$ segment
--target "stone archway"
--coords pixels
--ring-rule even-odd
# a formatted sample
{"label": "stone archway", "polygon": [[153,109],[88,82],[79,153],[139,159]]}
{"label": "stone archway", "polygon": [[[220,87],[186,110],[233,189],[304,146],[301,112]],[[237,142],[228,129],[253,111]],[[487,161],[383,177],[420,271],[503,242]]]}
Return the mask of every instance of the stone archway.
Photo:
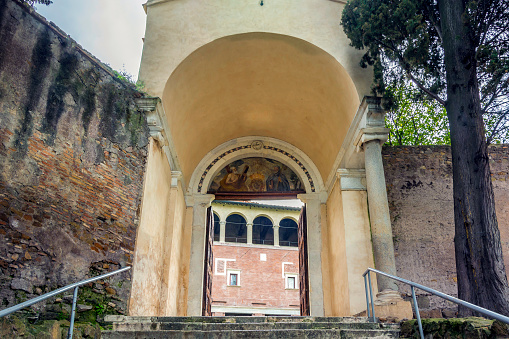
{"label": "stone archway", "polygon": [[[221,36],[205,44],[200,43],[184,55],[179,51],[168,55],[171,72],[165,83],[144,78],[144,74],[156,77],[160,69],[168,69],[161,63],[150,64],[144,51],[143,67],[155,72],[141,72],[140,77],[158,88],[148,87],[150,93],[163,99],[142,98],[142,108],[149,112],[148,119],[152,137],[149,152],[135,256],[130,311],[131,315],[200,315],[204,236],[206,209],[214,197],[203,190],[211,176],[225,163],[249,155],[262,155],[285,163],[297,173],[306,187],[306,193],[300,196],[308,205],[308,220],[320,220],[310,234],[309,242],[315,244],[309,253],[309,261],[321,268],[311,275],[311,315],[349,315],[363,310],[362,272],[373,263],[364,166],[365,144],[373,145],[369,153],[381,159],[379,144],[387,135],[377,101],[358,100],[366,87],[354,66],[344,67],[337,60],[349,61],[336,49],[323,49],[308,41],[289,35],[255,32]],[[369,200],[382,208],[369,212],[373,219],[387,220],[388,206],[378,188],[371,191]],[[379,160],[371,170],[371,177],[381,189],[384,185],[383,168]],[[157,6],[174,6],[175,2],[159,1]],[[377,210],[381,211],[382,217],[373,218]],[[153,52],[155,46],[148,43],[146,47]],[[187,5],[191,2],[183,1],[178,4]]]}
{"label": "stone archway", "polygon": [[324,316],[322,265],[322,239],[321,228],[325,218],[320,207],[324,202],[323,183],[319,172],[309,158],[300,150],[295,147],[276,139],[263,137],[246,137],[224,143],[212,151],[202,160],[193,173],[191,181],[192,185],[188,186],[188,201],[192,204],[193,210],[192,236],[189,281],[188,311],[192,314],[199,314],[202,307],[204,261],[206,238],[206,209],[214,199],[214,195],[207,193],[207,188],[217,172],[227,164],[239,159],[255,156],[262,156],[271,158],[279,161],[293,170],[300,177],[306,188],[306,194],[299,194],[298,198],[307,205],[307,222],[308,234],[307,241],[309,262],[313,263],[308,269],[310,280],[310,311],[312,316]]}

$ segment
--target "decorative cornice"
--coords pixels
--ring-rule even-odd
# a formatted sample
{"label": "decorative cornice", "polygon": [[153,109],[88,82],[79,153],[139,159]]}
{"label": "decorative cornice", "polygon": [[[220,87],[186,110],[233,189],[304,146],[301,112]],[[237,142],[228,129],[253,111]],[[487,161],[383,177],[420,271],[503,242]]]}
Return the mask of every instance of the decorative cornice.
{"label": "decorative cornice", "polygon": [[338,169],[337,174],[339,181],[340,189],[343,191],[366,191],[366,175],[364,169]]}
{"label": "decorative cornice", "polygon": [[147,118],[147,123],[149,130],[149,135],[157,141],[158,141],[161,147],[168,145],[163,125],[162,118],[157,110],[157,106],[161,99],[157,97],[144,97],[135,99],[135,102],[139,110],[145,113]]}

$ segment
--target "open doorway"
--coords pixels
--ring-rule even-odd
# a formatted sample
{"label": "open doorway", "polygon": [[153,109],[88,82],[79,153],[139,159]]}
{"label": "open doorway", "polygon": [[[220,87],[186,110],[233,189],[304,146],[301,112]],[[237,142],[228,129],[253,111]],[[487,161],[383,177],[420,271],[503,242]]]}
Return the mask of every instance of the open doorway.
{"label": "open doorway", "polygon": [[298,199],[274,200],[264,200],[261,194],[258,200],[231,200],[215,200],[212,204],[210,212],[210,246],[207,250],[205,266],[205,283],[203,315],[222,316],[233,314],[248,316],[288,316],[309,315],[309,290],[307,280],[307,250],[305,246],[305,224],[302,217],[304,206]]}
{"label": "open doorway", "polygon": [[205,255],[204,285],[202,314],[220,316],[228,314],[293,316],[300,315],[309,315],[309,298],[305,206],[296,196],[305,192],[301,179],[292,169],[277,160],[266,158],[243,158],[231,162],[222,168],[211,181],[207,193],[214,194],[215,198],[209,211]]}

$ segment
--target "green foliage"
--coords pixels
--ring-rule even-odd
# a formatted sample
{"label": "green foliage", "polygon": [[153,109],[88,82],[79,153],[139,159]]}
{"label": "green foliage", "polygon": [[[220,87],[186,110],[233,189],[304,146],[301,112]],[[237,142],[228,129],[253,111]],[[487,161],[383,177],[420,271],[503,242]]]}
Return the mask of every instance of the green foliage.
{"label": "green foliage", "polygon": [[134,85],[137,91],[142,92],[143,92],[145,85],[143,81],[139,80],[135,81],[133,75],[128,72],[124,69],[120,71],[113,70],[113,72],[117,78],[124,82]]}
{"label": "green foliage", "polygon": [[390,131],[388,145],[450,145],[450,138],[449,127],[445,109],[435,101],[429,100],[416,100],[415,98],[419,93],[416,88],[401,87],[395,88],[390,87],[386,89],[398,104],[386,113],[386,124]]}
{"label": "green foliage", "polygon": [[[351,41],[353,47],[366,51],[360,62],[362,67],[373,66],[375,78],[372,89],[375,94],[385,96],[392,105],[391,109],[396,109],[400,103],[389,89],[412,83],[420,91],[412,94],[410,99],[416,102],[431,98],[441,105],[445,105],[447,98],[443,43],[438,2],[433,0],[350,0],[345,7],[342,17],[343,29]],[[475,42],[475,69],[480,89],[479,95],[489,141],[507,141],[509,123],[509,2],[505,0],[467,0],[467,12],[462,19],[469,24],[471,37]]]}
{"label": "green foliage", "polygon": [[100,315],[104,314],[105,310],[106,310],[106,306],[102,304],[96,304],[94,308],[95,312],[97,316],[102,316]]}

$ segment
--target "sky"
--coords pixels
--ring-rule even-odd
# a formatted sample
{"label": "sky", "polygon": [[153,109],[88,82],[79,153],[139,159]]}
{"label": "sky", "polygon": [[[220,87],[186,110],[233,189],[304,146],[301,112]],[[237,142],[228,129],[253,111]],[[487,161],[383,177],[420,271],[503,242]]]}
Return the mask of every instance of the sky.
{"label": "sky", "polygon": [[36,11],[48,20],[54,22],[57,26],[68,34],[84,48],[104,63],[108,64],[117,71],[126,71],[133,76],[133,80],[137,79],[143,43],[142,38],[144,37],[146,17],[142,5],[147,0],[54,0],[50,6],[36,5]]}

